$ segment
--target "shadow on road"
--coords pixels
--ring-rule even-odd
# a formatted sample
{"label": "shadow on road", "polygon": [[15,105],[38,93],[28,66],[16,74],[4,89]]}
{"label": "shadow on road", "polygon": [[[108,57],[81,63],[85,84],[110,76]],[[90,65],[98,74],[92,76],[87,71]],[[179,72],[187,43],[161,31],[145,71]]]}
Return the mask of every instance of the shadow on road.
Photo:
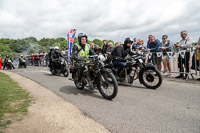
{"label": "shadow on road", "polygon": [[[132,84],[118,83],[119,88],[120,86],[123,87],[132,87],[142,89],[147,89],[149,88],[147,88],[144,86],[134,85],[134,83]],[[155,89],[150,89],[151,90],[157,90]]]}
{"label": "shadow on road", "polygon": [[63,92],[67,94],[80,95],[78,94],[85,96],[90,96],[95,98],[104,99],[105,100],[102,96],[98,95],[98,91],[97,93],[98,90],[90,90],[86,88],[85,88],[82,90],[77,89],[75,86],[68,85],[68,86],[61,87],[59,90],[61,91],[59,92]]}

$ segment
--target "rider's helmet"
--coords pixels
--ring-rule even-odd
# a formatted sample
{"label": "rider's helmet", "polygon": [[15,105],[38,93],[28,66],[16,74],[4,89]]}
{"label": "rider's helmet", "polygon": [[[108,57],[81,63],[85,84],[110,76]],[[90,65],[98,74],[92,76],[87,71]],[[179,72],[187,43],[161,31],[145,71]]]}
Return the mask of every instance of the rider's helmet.
{"label": "rider's helmet", "polygon": [[59,47],[57,46],[55,46],[54,50],[55,48],[55,52],[58,52],[59,51]]}
{"label": "rider's helmet", "polygon": [[133,43],[133,39],[129,37],[127,37],[124,42],[125,47],[127,44],[128,43]]}
{"label": "rider's helmet", "polygon": [[6,55],[6,58],[9,58],[9,55]]}
{"label": "rider's helmet", "polygon": [[55,48],[53,47],[48,48],[51,50],[52,50]]}
{"label": "rider's helmet", "polygon": [[81,39],[82,37],[86,37],[86,43],[87,41],[87,35],[84,33],[79,33],[78,38],[79,44],[81,44]]}
{"label": "rider's helmet", "polygon": [[23,55],[20,56],[23,57]]}

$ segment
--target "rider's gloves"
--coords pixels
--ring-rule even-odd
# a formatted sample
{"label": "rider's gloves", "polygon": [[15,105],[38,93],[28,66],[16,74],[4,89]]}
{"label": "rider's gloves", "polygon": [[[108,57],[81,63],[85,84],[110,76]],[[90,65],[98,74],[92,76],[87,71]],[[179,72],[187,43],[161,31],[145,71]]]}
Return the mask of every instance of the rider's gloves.
{"label": "rider's gloves", "polygon": [[84,61],[84,58],[80,57],[77,59],[80,61]]}
{"label": "rider's gloves", "polygon": [[127,58],[127,61],[132,61],[132,58]]}

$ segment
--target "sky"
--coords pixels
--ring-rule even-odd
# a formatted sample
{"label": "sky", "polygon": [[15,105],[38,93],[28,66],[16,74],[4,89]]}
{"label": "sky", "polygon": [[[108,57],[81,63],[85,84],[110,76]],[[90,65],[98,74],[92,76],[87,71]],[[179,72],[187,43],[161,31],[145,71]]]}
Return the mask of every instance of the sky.
{"label": "sky", "polygon": [[149,34],[154,35],[157,39],[161,40],[162,35],[167,34],[170,40],[175,43],[181,39],[180,35],[180,31],[184,30],[188,30],[188,36],[192,37],[193,41],[196,42],[200,36],[200,0],[126,0],[0,0],[0,38],[8,38],[19,39],[31,36],[38,38],[36,39],[47,38],[53,38],[62,37],[66,38],[68,31],[73,28],[77,29],[76,37],[80,33],[86,33],[90,41],[96,38],[101,39],[112,40],[122,42],[127,37],[138,38],[142,39],[146,42]]}

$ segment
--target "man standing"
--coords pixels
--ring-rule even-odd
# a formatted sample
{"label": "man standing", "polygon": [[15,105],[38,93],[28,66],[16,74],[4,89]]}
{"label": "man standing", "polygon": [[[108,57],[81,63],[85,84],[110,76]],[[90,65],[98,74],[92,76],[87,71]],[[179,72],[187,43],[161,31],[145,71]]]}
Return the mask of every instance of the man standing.
{"label": "man standing", "polygon": [[[187,31],[184,30],[180,32],[181,38],[182,38],[180,42],[178,44],[174,44],[175,48],[179,48],[181,50],[185,50],[185,55],[183,59],[182,57],[179,53],[178,62],[178,66],[180,73],[180,75],[175,78],[180,78],[187,79],[188,77],[189,69],[190,53],[190,49],[192,46],[192,41],[191,37],[188,37],[187,35]],[[183,63],[186,70],[187,75],[186,73],[185,76],[183,74],[184,72]]]}
{"label": "man standing", "polygon": [[90,47],[94,52],[95,50],[95,48],[94,43],[90,43]]}
{"label": "man standing", "polygon": [[109,44],[109,46],[106,51],[107,54],[111,55],[111,53],[113,49],[113,43],[111,42],[109,42],[108,46]]}
{"label": "man standing", "polygon": [[[95,52],[98,56],[99,55],[102,54],[102,50],[99,45],[96,45]],[[92,51],[92,48],[91,49]]]}
{"label": "man standing", "polygon": [[103,45],[102,54],[105,54],[108,47],[108,45],[106,41],[107,40],[103,40]]}
{"label": "man standing", "polygon": [[152,36],[150,39],[150,43],[149,43],[147,48],[148,48],[147,52],[148,50],[148,53],[153,52],[152,55],[152,61],[154,65],[155,63],[159,71],[161,70],[161,65],[162,57],[160,56],[159,58],[156,53],[159,52],[160,41],[154,38],[156,37]]}
{"label": "man standing", "polygon": [[167,72],[167,67],[169,71],[168,77],[169,76],[171,75],[171,67],[170,58],[167,53],[168,52],[172,52],[173,48],[171,43],[169,39],[168,41],[168,36],[167,35],[163,35],[162,37],[162,41],[160,45],[160,48],[163,52],[163,58],[162,58],[164,69],[164,73]]}
{"label": "man standing", "polygon": [[139,43],[140,39],[136,40],[138,39],[134,38],[134,41],[132,45],[132,50],[136,51],[139,47],[140,46]]}

